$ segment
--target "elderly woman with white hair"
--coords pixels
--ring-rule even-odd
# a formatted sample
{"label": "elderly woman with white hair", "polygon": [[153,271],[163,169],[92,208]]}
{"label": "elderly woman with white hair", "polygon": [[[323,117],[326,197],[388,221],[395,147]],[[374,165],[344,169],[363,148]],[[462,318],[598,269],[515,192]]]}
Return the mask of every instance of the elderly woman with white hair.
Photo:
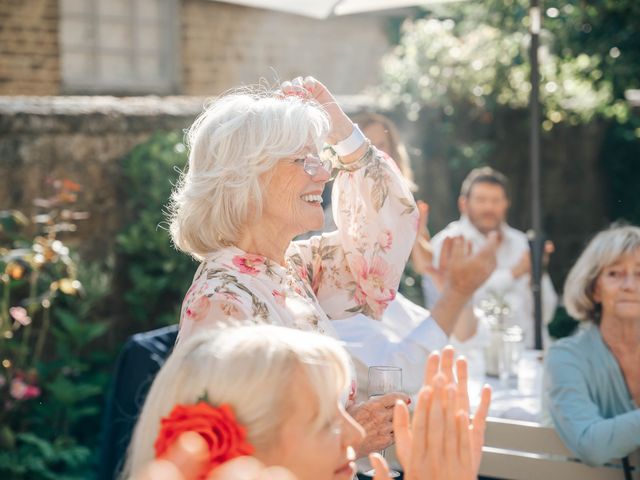
{"label": "elderly woman with white hair", "polygon": [[[239,324],[267,323],[337,336],[330,321],[361,313],[378,320],[393,297],[416,236],[418,214],[412,196],[395,163],[371,144],[345,114],[323,84],[311,77],[285,82],[277,92],[246,89],[222,97],[213,102],[191,127],[188,136],[190,151],[188,166],[172,196],[170,232],[176,247],[202,262],[183,301],[178,344],[200,330]],[[351,408],[354,417],[367,428],[367,439],[361,446],[360,456],[388,446],[392,440],[391,408],[396,400],[406,395],[387,395]],[[458,245],[450,260],[459,269],[469,269],[469,275],[459,275],[447,285],[432,315],[454,318],[493,265],[482,268],[463,259],[462,245]],[[323,226],[322,192],[333,171],[338,171],[332,196],[337,231],[294,243],[292,238]],[[332,161],[320,155],[325,142],[332,145]],[[360,376],[367,368],[356,364]]]}
{"label": "elderly woman with white hair", "polygon": [[640,447],[640,228],[633,226],[617,226],[601,232],[593,238],[569,273],[564,286],[564,303],[569,313],[585,324],[576,335],[559,341],[550,347],[545,360],[545,374],[547,402],[551,417],[559,435],[570,449],[582,460],[591,464],[602,464],[611,459],[624,457]]}
{"label": "elderly woman with white hair", "polygon": [[[344,400],[349,388],[351,375],[348,355],[336,340],[309,332],[267,325],[202,332],[179,345],[164,365],[154,381],[135,429],[122,478],[183,478],[228,480],[258,476],[262,467],[277,469],[268,478],[307,480],[351,480],[355,469],[353,447],[362,441],[365,432],[344,409]],[[470,423],[466,390],[466,361],[460,358],[456,365],[459,383],[453,380],[453,350],[429,358],[425,372],[426,383],[419,396],[412,422],[406,405],[400,401],[394,407],[399,455],[408,480],[469,480],[476,478],[480,460],[485,420],[490,399],[489,387],[483,392],[481,405]],[[171,450],[186,433],[197,433],[206,443],[204,450],[193,462],[182,462],[183,475],[152,475],[148,473],[149,464],[156,459],[171,457]],[[377,468],[376,480],[388,479],[387,468],[379,454],[373,460]]]}

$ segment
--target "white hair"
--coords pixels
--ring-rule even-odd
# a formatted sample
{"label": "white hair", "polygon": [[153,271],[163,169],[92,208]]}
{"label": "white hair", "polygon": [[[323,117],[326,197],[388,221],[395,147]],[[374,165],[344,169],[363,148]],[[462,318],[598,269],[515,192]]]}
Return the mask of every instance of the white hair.
{"label": "white hair", "polygon": [[330,127],[329,117],[318,103],[293,96],[282,97],[263,89],[247,88],[215,99],[196,120],[188,131],[187,140],[190,152],[187,170],[183,173],[171,197],[169,208],[171,238],[177,248],[199,259],[237,240],[244,226],[253,219],[259,218],[262,210],[264,174],[272,170],[278,160],[297,154],[311,145],[320,149]]}
{"label": "white hair", "polygon": [[269,325],[210,330],[194,336],[176,348],[154,380],[135,428],[121,478],[132,478],[155,457],[153,446],[159,432],[161,418],[167,416],[176,404],[195,404],[206,395],[207,401],[213,405],[230,404],[239,423],[246,427],[249,441],[259,453],[275,443],[280,428],[291,409],[292,382],[297,371],[306,377],[317,400],[317,415],[313,427],[319,429],[329,421],[335,413],[334,407],[350,383],[350,372],[347,354],[336,340],[316,333]]}
{"label": "white hair", "polygon": [[599,322],[598,313],[599,308],[593,298],[594,290],[597,279],[605,267],[616,262],[621,256],[632,253],[640,249],[640,227],[634,226],[614,226],[597,234],[590,242],[570,271],[565,281],[563,298],[566,309],[571,316],[577,319]]}

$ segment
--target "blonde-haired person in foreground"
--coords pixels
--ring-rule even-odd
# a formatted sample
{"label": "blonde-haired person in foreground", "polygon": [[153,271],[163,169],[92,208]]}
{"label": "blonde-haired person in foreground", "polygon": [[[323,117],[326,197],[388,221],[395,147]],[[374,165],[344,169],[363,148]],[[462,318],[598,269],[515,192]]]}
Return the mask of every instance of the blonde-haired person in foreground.
{"label": "blonde-haired person in foreground", "polygon": [[[221,479],[256,478],[261,474],[261,466],[285,468],[269,471],[283,480],[290,474],[299,480],[349,480],[354,474],[354,448],[364,437],[364,431],[344,409],[344,399],[350,387],[350,371],[347,353],[336,340],[312,333],[272,326],[260,326],[215,330],[197,335],[177,347],[157,376],[150,390],[132,439],[123,478],[153,479],[150,469],[158,468],[158,459],[169,458],[186,479],[205,478]],[[406,405],[400,400],[394,407],[394,426],[398,455],[408,480],[469,479],[477,477],[486,417],[491,391],[485,388],[478,412],[470,423],[466,383],[466,361],[460,358],[456,363],[458,383],[454,383],[454,352],[449,348],[430,357],[425,370],[425,386],[420,392],[412,421]],[[184,452],[169,451],[177,439],[184,441],[185,432],[196,432],[206,440],[207,449],[192,449],[195,463],[178,459]],[[386,479],[386,464],[375,453],[372,461],[378,470],[377,479]],[[203,466],[200,471],[193,471],[194,464]],[[167,478],[181,478],[169,472]],[[256,460],[247,460],[249,454]]]}
{"label": "blonde-haired person in foreground", "polygon": [[623,457],[640,448],[640,228],[636,226],[616,226],[598,233],[591,241],[568,274],[564,288],[564,303],[571,316],[582,321],[582,328],[574,336],[562,339],[550,347],[545,359],[546,399],[554,426],[565,443],[581,460],[591,464],[603,464],[609,460]]}
{"label": "blonde-haired person in foreground", "polygon": [[[332,321],[361,313],[377,320],[395,297],[401,274],[414,242],[419,215],[410,191],[393,161],[369,142],[345,114],[324,84],[311,77],[299,77],[273,91],[246,89],[220,97],[208,107],[189,129],[189,164],[172,196],[170,230],[175,246],[202,262],[183,300],[178,345],[200,331],[244,324],[271,324],[338,337]],[[367,430],[367,437],[356,453],[361,457],[392,444],[392,407],[397,399],[407,399],[405,394],[393,393],[348,406],[349,411]],[[442,322],[455,318],[493,266],[470,263],[461,248],[451,262],[467,272],[446,283],[439,302],[432,309],[433,316]],[[334,210],[338,230],[295,243],[294,237],[323,226],[322,191],[335,169]],[[338,154],[328,159],[319,155],[327,142]],[[361,378],[366,378],[367,367],[356,359],[354,364]]]}

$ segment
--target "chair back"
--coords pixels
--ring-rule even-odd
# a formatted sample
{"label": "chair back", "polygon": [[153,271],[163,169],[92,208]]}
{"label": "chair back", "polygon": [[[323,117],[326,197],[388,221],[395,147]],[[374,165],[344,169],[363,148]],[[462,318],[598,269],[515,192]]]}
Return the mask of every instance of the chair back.
{"label": "chair back", "polygon": [[[625,474],[621,460],[616,460],[599,467],[592,467],[583,463],[566,447],[553,428],[534,423],[488,418],[487,424],[480,475],[495,478],[521,480],[625,480]],[[630,458],[630,479],[640,480],[640,452],[635,452]]]}
{"label": "chair back", "polygon": [[134,335],[128,339],[119,355],[106,399],[106,403],[103,418],[102,436],[100,450],[100,460],[97,475],[97,480],[112,480],[116,478],[123,465],[134,427],[151,385],[156,375],[173,349],[178,333],[178,324]]}

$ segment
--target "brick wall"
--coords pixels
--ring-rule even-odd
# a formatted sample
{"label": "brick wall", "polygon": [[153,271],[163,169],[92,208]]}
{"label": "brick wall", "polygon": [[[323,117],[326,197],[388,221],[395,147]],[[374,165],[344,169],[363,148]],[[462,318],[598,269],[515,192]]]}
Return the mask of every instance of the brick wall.
{"label": "brick wall", "polygon": [[286,79],[299,75],[313,75],[322,80],[334,92],[340,94],[357,94],[365,87],[376,83],[380,58],[390,48],[385,30],[387,19],[381,15],[358,15],[319,20],[276,12],[233,5],[207,0],[182,0],[182,42],[181,53],[183,94],[192,95],[211,95],[242,84],[252,84],[264,77],[271,85],[277,77]]}
{"label": "brick wall", "polygon": [[60,92],[60,69],[58,39],[58,0],[0,0],[0,95],[54,95]]}
{"label": "brick wall", "polygon": [[123,227],[125,193],[120,190],[122,184],[121,159],[135,146],[145,141],[156,131],[166,131],[188,127],[202,108],[205,99],[190,97],[141,97],[125,98],[103,97],[42,97],[0,96],[0,209],[14,208],[33,214],[32,201],[40,197],[47,178],[68,178],[82,184],[84,188],[78,208],[92,213],[87,221],[80,222],[76,238],[82,240],[82,252],[94,258],[106,256],[112,250],[116,234]]}
{"label": "brick wall", "polygon": [[[337,94],[354,94],[377,82],[379,60],[389,47],[386,31],[387,16],[376,14],[362,14],[322,20],[205,0],[179,0],[180,40],[178,59],[182,72],[181,93],[188,95],[212,95],[244,83],[255,83],[262,77],[272,84],[279,78],[286,79],[299,75],[310,74],[320,78]],[[60,52],[58,36],[60,22],[58,6],[59,0],[0,0],[0,95],[55,95],[61,93]]]}

